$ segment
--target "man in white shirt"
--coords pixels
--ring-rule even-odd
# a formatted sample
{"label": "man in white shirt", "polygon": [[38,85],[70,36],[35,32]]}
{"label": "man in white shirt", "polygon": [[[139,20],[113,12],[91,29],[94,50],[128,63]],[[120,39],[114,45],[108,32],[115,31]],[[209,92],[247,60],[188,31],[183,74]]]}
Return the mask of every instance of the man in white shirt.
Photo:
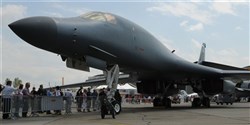
{"label": "man in white shirt", "polygon": [[[55,96],[64,96],[60,93],[62,93],[59,86],[56,86]],[[55,112],[57,115],[61,115],[61,110],[55,110]]]}
{"label": "man in white shirt", "polygon": [[5,88],[2,90],[3,106],[3,114],[2,118],[4,119],[8,119],[9,117],[11,106],[11,102],[12,96],[14,93],[15,90],[12,86],[11,88],[12,82],[13,81],[7,81]]}
{"label": "man in white shirt", "polygon": [[66,102],[65,105],[66,114],[73,113],[71,111],[71,107],[73,95],[71,91],[68,89],[67,90],[65,93]]}

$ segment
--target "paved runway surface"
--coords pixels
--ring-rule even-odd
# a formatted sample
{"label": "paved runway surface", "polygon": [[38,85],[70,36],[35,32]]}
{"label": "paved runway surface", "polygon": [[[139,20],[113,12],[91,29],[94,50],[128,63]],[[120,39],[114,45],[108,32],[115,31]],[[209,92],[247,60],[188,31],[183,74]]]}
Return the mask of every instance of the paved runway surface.
{"label": "paved runway surface", "polygon": [[0,124],[5,125],[66,125],[125,125],[245,125],[250,124],[250,103],[235,103],[231,106],[221,105],[217,106],[216,104],[212,104],[210,108],[191,108],[191,104],[177,104],[172,106],[174,107],[170,109],[158,108],[152,108],[152,105],[148,104],[127,104],[123,106],[125,107],[122,112],[122,113],[116,116],[116,119],[112,119],[110,115],[105,118],[106,119],[101,119],[100,113],[98,112],[83,113],[73,112],[73,114],[66,115],[66,114],[60,116],[52,115],[42,115],[38,117],[21,118],[14,120],[4,120],[0,119]]}

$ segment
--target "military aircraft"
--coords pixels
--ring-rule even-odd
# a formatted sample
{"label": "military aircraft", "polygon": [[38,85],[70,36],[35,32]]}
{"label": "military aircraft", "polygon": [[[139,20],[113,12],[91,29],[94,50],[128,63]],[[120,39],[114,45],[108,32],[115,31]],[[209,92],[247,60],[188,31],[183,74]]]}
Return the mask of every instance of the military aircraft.
{"label": "military aircraft", "polygon": [[60,55],[63,61],[66,61],[66,66],[68,67],[85,71],[89,71],[89,67],[103,70],[109,87],[116,89],[119,77],[119,71],[125,74],[129,74],[130,78],[136,81],[137,89],[139,93],[150,94],[156,94],[161,96],[157,100],[162,102],[167,108],[171,107],[171,101],[168,96],[178,93],[179,89],[179,86],[187,85],[191,85],[194,91],[199,94],[200,98],[195,98],[192,105],[196,107],[203,105],[206,107],[210,107],[210,96],[220,93],[234,93],[236,83],[232,81],[240,79],[245,80],[250,79],[250,72],[245,69],[204,61],[203,57],[196,63],[189,62],[175,55],[174,51],[168,49],[157,39],[154,36],[138,25],[120,16],[114,14],[103,12],[90,12],[77,17],[67,18],[45,17],[31,17],[19,20],[10,24],[9,25],[13,32],[25,41],[36,47],[55,53]]}

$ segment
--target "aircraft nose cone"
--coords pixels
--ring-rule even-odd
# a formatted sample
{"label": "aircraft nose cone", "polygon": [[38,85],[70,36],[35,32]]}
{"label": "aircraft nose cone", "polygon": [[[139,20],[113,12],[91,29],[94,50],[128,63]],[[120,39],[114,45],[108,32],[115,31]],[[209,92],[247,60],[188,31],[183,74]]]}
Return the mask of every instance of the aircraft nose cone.
{"label": "aircraft nose cone", "polygon": [[48,17],[30,17],[32,18],[27,18],[19,20],[10,24],[9,25],[12,31],[25,41],[33,45],[43,49],[50,45],[51,43],[56,42],[57,38],[57,29],[55,21],[52,18]]}

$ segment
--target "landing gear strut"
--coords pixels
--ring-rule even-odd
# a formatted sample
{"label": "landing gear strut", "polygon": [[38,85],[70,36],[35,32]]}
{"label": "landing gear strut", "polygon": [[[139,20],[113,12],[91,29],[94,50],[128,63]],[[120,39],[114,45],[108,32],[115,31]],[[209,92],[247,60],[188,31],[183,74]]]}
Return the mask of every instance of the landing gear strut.
{"label": "landing gear strut", "polygon": [[[110,87],[110,90],[114,98],[114,94],[117,88],[119,77],[119,66],[117,64],[113,66],[109,71],[107,68],[105,72],[104,70],[104,74],[106,78],[106,83],[108,86],[109,89]],[[113,101],[112,104],[114,108],[115,113],[118,114],[121,112],[121,106],[117,101]]]}

